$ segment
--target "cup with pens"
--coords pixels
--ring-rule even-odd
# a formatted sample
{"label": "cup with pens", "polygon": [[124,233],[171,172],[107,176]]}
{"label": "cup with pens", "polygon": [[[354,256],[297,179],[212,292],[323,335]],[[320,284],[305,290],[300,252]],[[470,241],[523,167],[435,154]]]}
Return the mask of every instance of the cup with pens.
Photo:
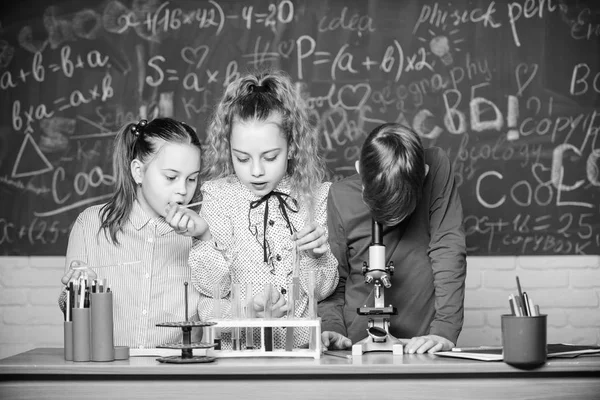
{"label": "cup with pens", "polygon": [[65,306],[64,339],[65,359],[75,361],[111,361],[115,359],[115,349],[113,341],[113,294],[106,279],[92,279],[88,273],[90,269],[87,264],[77,260],[70,265],[71,269],[81,271],[77,278],[70,281],[66,287]]}
{"label": "cup with pens", "polygon": [[516,277],[518,295],[509,294],[509,303],[511,310],[511,314],[506,314],[501,316],[501,323],[503,354],[503,359],[505,363],[512,365],[516,367],[526,369],[538,367],[546,362],[547,352],[547,315],[540,314],[539,306],[535,304],[532,298],[526,292],[522,291],[521,285],[518,277]]}

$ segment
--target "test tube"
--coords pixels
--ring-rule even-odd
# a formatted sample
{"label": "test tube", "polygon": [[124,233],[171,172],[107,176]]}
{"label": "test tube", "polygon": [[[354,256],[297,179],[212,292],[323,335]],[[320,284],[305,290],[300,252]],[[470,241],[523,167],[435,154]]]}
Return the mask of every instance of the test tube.
{"label": "test tube", "polygon": [[[240,296],[240,283],[233,283],[231,290],[231,305],[232,317],[235,321],[240,319],[240,309],[241,305]],[[241,350],[240,337],[240,327],[233,327],[232,334],[232,346],[233,350]]]}
{"label": "test tube", "polygon": [[[293,268],[292,281],[288,291],[288,309],[287,318],[291,319],[295,318],[295,311],[296,301],[299,300],[300,286],[300,259],[301,261],[300,253],[296,242],[294,242],[292,253],[292,260]],[[290,352],[293,348],[294,338],[294,327],[286,327],[286,350]]]}
{"label": "test tube", "polygon": [[[182,340],[183,345],[191,345],[191,336],[192,326],[185,326],[181,328],[183,333]],[[187,322],[189,321],[188,300],[188,282],[184,282],[184,292],[185,314],[185,321]],[[193,353],[192,348],[183,348],[182,351],[182,358],[188,359],[193,357]]]}
{"label": "test tube", "polygon": [[[255,318],[254,312],[253,295],[253,285],[251,281],[246,284],[246,318],[251,319]],[[254,349],[254,342],[253,327],[246,327],[246,349]]]}
{"label": "test tube", "polygon": [[[308,297],[309,319],[316,319],[318,314],[318,305],[316,299],[316,270],[311,268],[308,272]],[[316,328],[311,328],[309,338],[309,350],[315,350],[317,344],[317,340],[321,340],[316,334]]]}
{"label": "test tube", "polygon": [[[266,283],[264,286],[264,295],[265,299],[264,306],[264,319],[272,319],[272,284]],[[268,327],[264,326],[264,341],[265,351],[273,351],[273,344],[272,327]]]}
{"label": "test tube", "polygon": [[318,312],[318,305],[316,299],[316,270],[311,268],[308,272],[308,292],[309,300],[308,304],[309,310],[309,319],[316,319]]}
{"label": "test tube", "polygon": [[[221,317],[221,313],[220,290],[220,283],[215,283],[213,290],[213,313],[214,319],[218,321]],[[221,331],[219,327],[214,327],[214,341],[215,345],[214,350],[221,350]]]}
{"label": "test tube", "polygon": [[[294,276],[292,279],[292,283],[290,284],[287,292],[288,298],[288,307],[287,316],[288,320],[295,318],[295,311],[296,301],[298,297],[300,287],[299,286],[299,277]],[[286,329],[286,351],[293,351],[294,339],[294,327],[288,326]]]}

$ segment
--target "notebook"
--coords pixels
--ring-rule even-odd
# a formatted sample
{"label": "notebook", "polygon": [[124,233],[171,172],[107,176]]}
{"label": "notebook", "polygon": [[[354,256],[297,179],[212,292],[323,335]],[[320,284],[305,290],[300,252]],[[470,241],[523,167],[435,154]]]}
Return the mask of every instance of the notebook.
{"label": "notebook", "polygon": [[[484,361],[503,361],[502,348],[497,347],[482,346],[478,348],[455,348],[450,351],[444,351],[433,353],[437,356],[470,359]],[[556,344],[547,344],[547,358],[572,358],[587,354],[596,354],[600,355],[600,346],[590,345]]]}

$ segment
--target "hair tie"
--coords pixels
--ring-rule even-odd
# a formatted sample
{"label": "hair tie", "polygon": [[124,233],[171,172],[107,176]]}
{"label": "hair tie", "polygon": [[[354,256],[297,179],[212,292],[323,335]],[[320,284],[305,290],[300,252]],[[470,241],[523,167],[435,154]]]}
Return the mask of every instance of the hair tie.
{"label": "hair tie", "polygon": [[148,123],[149,122],[145,119],[143,119],[136,123],[135,125],[131,126],[130,130],[135,136],[139,136],[141,134]]}
{"label": "hair tie", "polygon": [[254,84],[251,86],[252,92],[257,93],[264,93],[268,91],[267,87],[262,85],[254,85]]}

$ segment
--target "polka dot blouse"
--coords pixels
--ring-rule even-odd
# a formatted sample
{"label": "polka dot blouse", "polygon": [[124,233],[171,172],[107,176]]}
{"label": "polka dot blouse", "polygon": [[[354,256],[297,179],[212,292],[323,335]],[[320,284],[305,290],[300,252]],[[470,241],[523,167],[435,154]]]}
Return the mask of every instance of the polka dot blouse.
{"label": "polka dot blouse", "polygon": [[[192,270],[192,282],[201,295],[198,310],[200,318],[204,320],[214,317],[214,293],[217,288],[219,295],[221,318],[231,318],[230,290],[232,282],[239,282],[242,301],[247,303],[246,283],[252,282],[252,296],[263,293],[265,283],[271,283],[287,297],[288,287],[292,281],[294,249],[290,233],[302,230],[307,219],[307,206],[290,197],[290,177],[285,177],[274,191],[279,194],[264,198],[255,195],[234,176],[205,182],[202,187],[203,202],[201,213],[209,225],[212,236],[212,241],[195,240],[191,250],[189,262]],[[316,272],[316,300],[320,301],[330,295],[336,287],[339,279],[336,259],[328,248],[327,252],[317,259],[310,258],[305,252],[300,252],[300,294],[295,313],[297,317],[308,317],[308,271],[314,268]],[[327,199],[330,183],[322,183],[315,194],[314,220],[327,231],[326,213]],[[296,328],[295,333],[295,347],[309,342],[309,330]],[[275,349],[285,346],[285,329],[274,329],[273,336]],[[229,347],[223,336],[223,346]],[[258,335],[255,335],[255,346],[258,342]]]}

